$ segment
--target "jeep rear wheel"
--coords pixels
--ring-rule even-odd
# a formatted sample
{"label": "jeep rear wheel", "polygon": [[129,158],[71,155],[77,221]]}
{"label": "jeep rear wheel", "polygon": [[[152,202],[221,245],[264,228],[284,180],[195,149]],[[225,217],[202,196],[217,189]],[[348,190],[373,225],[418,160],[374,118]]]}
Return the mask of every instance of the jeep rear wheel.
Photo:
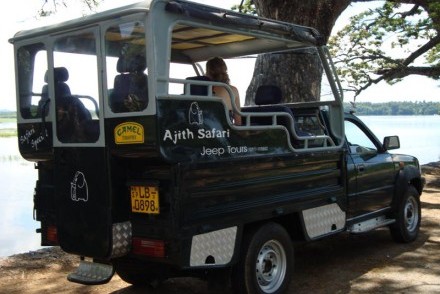
{"label": "jeep rear wheel", "polygon": [[236,293],[283,293],[287,288],[290,283],[294,260],[293,255],[293,247],[289,235],[282,226],[274,223],[268,223],[252,231],[245,234],[243,238],[244,241],[242,249],[241,261],[236,265],[233,271],[232,282],[233,287]]}

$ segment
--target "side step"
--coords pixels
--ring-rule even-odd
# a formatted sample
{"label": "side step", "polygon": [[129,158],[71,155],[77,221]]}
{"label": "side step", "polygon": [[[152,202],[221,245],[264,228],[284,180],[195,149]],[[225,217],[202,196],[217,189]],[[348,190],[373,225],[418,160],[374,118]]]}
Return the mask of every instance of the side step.
{"label": "side step", "polygon": [[92,262],[81,260],[79,266],[74,273],[70,273],[66,278],[71,282],[87,285],[97,285],[104,284],[109,282],[113,276],[114,270],[112,265],[105,264]]}
{"label": "side step", "polygon": [[388,219],[384,216],[382,216],[371,219],[358,223],[356,223],[352,225],[348,228],[348,232],[356,234],[359,233],[364,233],[372,230],[378,228],[386,226],[391,224],[395,222],[395,219]]}

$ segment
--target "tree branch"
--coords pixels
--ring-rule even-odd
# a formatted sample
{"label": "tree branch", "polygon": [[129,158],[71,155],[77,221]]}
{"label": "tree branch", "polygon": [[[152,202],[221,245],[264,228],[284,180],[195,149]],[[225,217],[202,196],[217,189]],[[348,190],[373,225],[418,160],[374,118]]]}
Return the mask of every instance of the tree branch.
{"label": "tree branch", "polygon": [[440,35],[436,35],[435,37],[431,39],[426,43],[407,57],[403,62],[402,64],[405,66],[409,65],[410,64],[416,59],[425,53],[439,44],[440,44]]}
{"label": "tree branch", "polygon": [[398,13],[403,18],[407,18],[405,17],[411,16],[416,14],[418,9],[419,9],[420,5],[417,4],[413,6],[410,10],[406,12]]}
{"label": "tree branch", "polygon": [[410,75],[419,75],[428,77],[436,79],[440,78],[440,66],[435,66],[437,67],[405,67],[393,69],[382,69],[377,71],[376,73],[380,75],[383,75],[386,80],[403,78]]}

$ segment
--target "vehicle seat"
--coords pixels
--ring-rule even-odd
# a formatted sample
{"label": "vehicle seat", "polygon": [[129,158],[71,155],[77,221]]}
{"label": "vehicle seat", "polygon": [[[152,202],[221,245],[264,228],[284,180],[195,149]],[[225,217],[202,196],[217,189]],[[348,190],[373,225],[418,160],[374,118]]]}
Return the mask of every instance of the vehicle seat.
{"label": "vehicle seat", "polygon": [[117,72],[119,73],[114,80],[114,88],[110,95],[110,106],[113,112],[141,111],[141,110],[145,109],[148,103],[148,77],[144,72],[147,67],[145,56],[137,55],[132,57],[122,56],[118,59],[117,66]]}
{"label": "vehicle seat", "polygon": [[[85,142],[86,140],[81,133],[84,131],[86,123],[92,120],[91,114],[90,113],[79,99],[71,94],[70,88],[66,83],[69,77],[68,70],[64,67],[58,67],[53,69],[54,77],[55,103],[56,107],[57,131],[58,138],[63,142]],[[39,107],[41,106],[41,111],[47,112],[48,108],[47,103],[49,100],[48,85],[44,85],[42,91],[42,99],[40,100]],[[44,77],[46,84],[49,79],[47,71]]]}
{"label": "vehicle seat", "polygon": [[[65,82],[68,80],[69,76],[68,70],[64,67],[58,67],[53,69],[54,73],[54,79],[55,99],[68,96],[71,96],[71,92],[69,86]],[[43,112],[45,117],[48,112],[49,93],[49,89],[47,84],[49,79],[47,70],[44,77],[45,84],[42,89],[41,98],[38,105],[38,115],[40,118]]]}
{"label": "vehicle seat", "polygon": [[258,87],[256,92],[255,99],[255,104],[258,105],[269,105],[278,104],[280,103],[282,99],[282,95],[281,90],[278,86],[270,85],[263,85]]}
{"label": "vehicle seat", "polygon": [[60,141],[65,143],[74,142],[90,142],[91,137],[96,137],[96,134],[90,134],[90,125],[92,121],[91,114],[80,100],[80,99],[74,96],[63,96],[56,98],[57,114],[57,135]]}
{"label": "vehicle seat", "polygon": [[[189,89],[189,93],[190,95],[203,96],[207,96],[208,94],[208,86],[204,85],[194,84],[190,84]],[[211,81],[211,79],[209,77],[205,76],[192,76],[194,77],[190,77],[186,78],[186,80],[203,81]],[[186,92],[185,90],[185,94],[187,94]]]}
{"label": "vehicle seat", "polygon": [[[281,89],[274,85],[263,85],[258,87],[255,96],[255,103],[257,106],[250,107],[246,107],[241,110],[244,112],[281,112],[288,113],[293,119],[294,117],[292,111],[289,107],[282,105],[278,105],[282,100],[282,96]],[[268,117],[251,117],[251,125],[271,125],[273,121],[272,117],[266,116]],[[290,130],[291,121],[286,117],[277,117],[277,124],[284,125]]]}
{"label": "vehicle seat", "polygon": [[[272,113],[277,112],[286,113],[290,116],[277,116],[275,124],[284,126],[288,130],[292,144],[296,148],[303,148],[304,142],[295,138],[293,135],[293,127],[297,135],[302,136],[307,136],[310,134],[298,130],[295,122],[295,117],[292,111],[292,109],[284,105],[278,105],[282,100],[282,93],[280,87],[273,85],[263,85],[258,87],[255,96],[255,104],[258,106],[246,107],[242,108],[242,112],[263,112]],[[273,116],[265,116],[263,117],[251,117],[251,125],[273,125]]]}

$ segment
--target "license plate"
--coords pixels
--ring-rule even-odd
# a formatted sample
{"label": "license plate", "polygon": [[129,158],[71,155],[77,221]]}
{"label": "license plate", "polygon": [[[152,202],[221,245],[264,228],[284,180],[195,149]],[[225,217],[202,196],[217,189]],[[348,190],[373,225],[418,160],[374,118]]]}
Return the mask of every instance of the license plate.
{"label": "license plate", "polygon": [[157,186],[130,186],[131,194],[131,200],[132,212],[138,213],[155,214],[159,214],[159,194]]}

